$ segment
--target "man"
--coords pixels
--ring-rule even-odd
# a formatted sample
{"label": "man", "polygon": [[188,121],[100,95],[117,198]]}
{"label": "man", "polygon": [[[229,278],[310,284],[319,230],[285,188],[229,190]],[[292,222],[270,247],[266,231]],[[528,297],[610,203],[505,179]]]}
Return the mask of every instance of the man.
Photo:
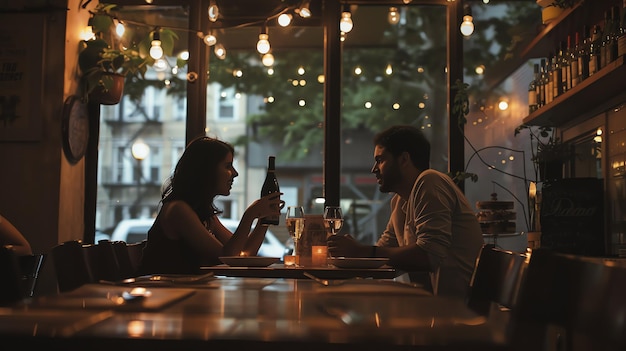
{"label": "man", "polygon": [[[391,215],[386,228],[375,246],[362,245],[350,236],[332,236],[327,243],[332,256],[361,257],[388,257],[392,266],[408,272],[417,272],[411,274],[411,280],[422,283],[431,288],[436,295],[466,297],[476,260],[484,243],[480,226],[475,214],[464,195],[448,175],[429,168],[430,160],[430,144],[418,128],[410,126],[393,126],[374,137],[374,165],[371,171],[377,176],[380,192],[391,192],[396,193],[391,200]],[[429,273],[426,280],[423,279],[425,272]],[[421,281],[418,272],[422,272]]]}

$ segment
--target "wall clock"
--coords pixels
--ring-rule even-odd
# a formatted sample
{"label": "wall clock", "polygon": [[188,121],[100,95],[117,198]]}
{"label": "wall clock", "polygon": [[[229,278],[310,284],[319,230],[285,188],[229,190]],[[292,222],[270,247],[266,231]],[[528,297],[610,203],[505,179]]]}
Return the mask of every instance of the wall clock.
{"label": "wall clock", "polygon": [[62,124],[62,130],[63,148],[68,161],[73,164],[77,163],[85,155],[89,138],[89,119],[87,106],[80,97],[73,95],[66,99],[63,109]]}

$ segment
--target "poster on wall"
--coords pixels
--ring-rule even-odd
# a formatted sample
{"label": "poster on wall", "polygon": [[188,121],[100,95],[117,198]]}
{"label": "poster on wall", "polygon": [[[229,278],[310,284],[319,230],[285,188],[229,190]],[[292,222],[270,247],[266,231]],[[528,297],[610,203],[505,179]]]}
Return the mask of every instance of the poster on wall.
{"label": "poster on wall", "polygon": [[0,141],[36,141],[41,138],[42,132],[43,117],[41,111],[43,92],[42,82],[43,50],[45,43],[45,24],[46,18],[44,14],[24,13],[8,13],[0,15]]}

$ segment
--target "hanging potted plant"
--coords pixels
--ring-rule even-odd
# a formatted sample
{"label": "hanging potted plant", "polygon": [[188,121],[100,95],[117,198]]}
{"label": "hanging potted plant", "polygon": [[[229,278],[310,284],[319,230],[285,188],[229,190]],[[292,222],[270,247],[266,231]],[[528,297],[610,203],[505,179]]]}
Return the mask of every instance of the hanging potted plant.
{"label": "hanging potted plant", "polygon": [[536,0],[537,4],[542,8],[542,23],[547,24],[556,18],[566,9],[574,7],[578,3],[584,0]]}
{"label": "hanging potted plant", "polygon": [[117,104],[121,99],[126,79],[145,79],[145,74],[149,66],[153,65],[156,60],[149,55],[153,35],[156,31],[160,36],[161,46],[165,54],[171,54],[177,35],[172,31],[155,28],[143,38],[134,37],[127,43],[115,33],[115,27],[113,18],[118,18],[112,13],[118,5],[101,3],[89,12],[93,15],[88,22],[94,33],[94,38],[83,41],[78,60],[78,64],[81,74],[81,83],[83,94],[83,99],[107,105]]}

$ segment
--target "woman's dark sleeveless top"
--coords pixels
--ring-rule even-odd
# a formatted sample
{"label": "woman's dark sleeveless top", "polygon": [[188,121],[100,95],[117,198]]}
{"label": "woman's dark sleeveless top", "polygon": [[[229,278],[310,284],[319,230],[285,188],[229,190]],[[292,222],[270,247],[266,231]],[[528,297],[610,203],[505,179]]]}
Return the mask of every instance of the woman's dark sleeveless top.
{"label": "woman's dark sleeveless top", "polygon": [[181,239],[171,239],[166,236],[160,223],[160,218],[158,215],[153,225],[149,230],[147,243],[144,249],[138,272],[139,275],[155,274],[201,274],[199,261],[194,251]]}

